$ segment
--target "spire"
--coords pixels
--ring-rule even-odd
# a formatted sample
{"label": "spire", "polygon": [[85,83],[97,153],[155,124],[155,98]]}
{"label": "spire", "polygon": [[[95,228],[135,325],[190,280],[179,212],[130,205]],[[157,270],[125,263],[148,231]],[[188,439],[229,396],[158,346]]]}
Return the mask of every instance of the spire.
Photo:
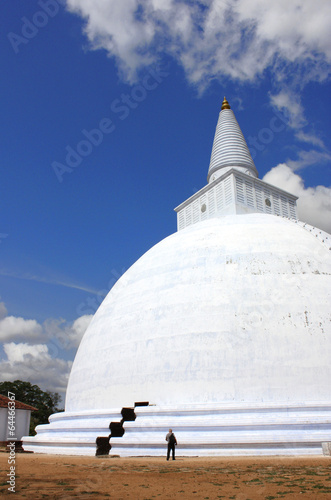
{"label": "spire", "polygon": [[178,231],[192,225],[216,217],[238,214],[264,213],[296,218],[296,197],[257,178],[258,174],[241,130],[226,98],[224,97],[216,129],[213,145],[208,176],[208,184],[175,208],[177,215]]}
{"label": "spire", "polygon": [[232,168],[234,168],[257,178],[258,174],[244,137],[233,112],[226,98],[224,97],[216,129],[213,145],[207,180],[211,182]]}

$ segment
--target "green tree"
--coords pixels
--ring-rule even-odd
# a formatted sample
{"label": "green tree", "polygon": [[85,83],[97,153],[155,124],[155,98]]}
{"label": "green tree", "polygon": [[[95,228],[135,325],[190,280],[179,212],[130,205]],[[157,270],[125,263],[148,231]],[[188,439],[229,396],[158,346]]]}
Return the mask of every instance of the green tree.
{"label": "green tree", "polygon": [[51,414],[63,411],[63,409],[59,409],[57,406],[61,399],[60,395],[57,392],[43,391],[37,385],[33,385],[29,382],[18,380],[13,381],[15,382],[4,381],[6,382],[0,382],[0,394],[7,396],[9,391],[15,394],[15,399],[20,402],[34,406],[38,410],[31,413],[30,430],[30,435],[36,435],[35,427],[40,424],[44,424],[48,423],[48,418]]}

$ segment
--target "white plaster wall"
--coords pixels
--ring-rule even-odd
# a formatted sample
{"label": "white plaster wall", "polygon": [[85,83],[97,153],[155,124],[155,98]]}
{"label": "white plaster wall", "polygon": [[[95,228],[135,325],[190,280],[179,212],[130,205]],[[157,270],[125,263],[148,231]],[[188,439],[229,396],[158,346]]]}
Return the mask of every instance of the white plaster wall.
{"label": "white plaster wall", "polygon": [[6,441],[7,437],[7,408],[0,408],[0,441]]}
{"label": "white plaster wall", "polygon": [[31,411],[29,410],[23,410],[15,409],[15,419],[14,423],[15,427],[15,436],[10,436],[8,428],[8,413],[7,408],[0,408],[0,441],[12,440],[14,437],[18,440],[22,440],[22,436],[25,436],[29,434],[29,430]]}
{"label": "white plaster wall", "polygon": [[101,305],[84,336],[74,362],[67,390],[66,411],[92,410],[128,406],[138,401],[147,401],[158,405],[233,402],[331,402],[330,329],[330,250],[319,239],[294,222],[271,215],[249,214],[210,219],[194,225],[161,241],[138,260],[119,280]]}
{"label": "white plaster wall", "polygon": [[[30,423],[31,411],[30,410],[16,409],[15,412],[15,435],[17,439],[17,440],[21,440],[23,436],[29,435],[29,427]],[[10,436],[6,439],[10,440]]]}

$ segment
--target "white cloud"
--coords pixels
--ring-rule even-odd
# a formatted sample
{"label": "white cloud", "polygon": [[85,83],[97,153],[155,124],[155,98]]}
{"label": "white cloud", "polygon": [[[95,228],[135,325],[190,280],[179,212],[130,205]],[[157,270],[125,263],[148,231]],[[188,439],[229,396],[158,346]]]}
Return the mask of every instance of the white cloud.
{"label": "white cloud", "polygon": [[93,315],[85,315],[76,319],[72,325],[71,330],[73,337],[74,346],[77,348],[83,336],[93,317]]}
{"label": "white cloud", "polygon": [[0,337],[4,343],[9,340],[20,340],[24,339],[29,341],[33,341],[40,340],[42,336],[42,328],[40,324],[35,320],[26,320],[20,317],[8,316],[0,321]]}
{"label": "white cloud", "polygon": [[287,160],[287,165],[293,170],[297,170],[317,164],[326,163],[331,161],[331,156],[327,151],[323,151],[312,150],[308,151],[303,150],[298,153],[298,160]]}
{"label": "white cloud", "polygon": [[16,344],[12,342],[4,345],[4,349],[7,359],[0,362],[1,379],[11,381],[18,379],[31,382],[32,384],[36,384],[43,390],[48,390],[58,392],[63,396],[65,392],[72,363],[73,362],[51,357],[48,348],[45,344],[29,345],[25,343],[20,343]]}
{"label": "white cloud", "polygon": [[325,149],[325,146],[323,140],[312,133],[306,133],[301,130],[295,134],[295,135],[297,139],[303,142],[309,143],[322,149]]}
{"label": "white cloud", "polygon": [[24,340],[25,342],[34,343],[41,341],[45,342],[50,341],[61,350],[67,350],[78,347],[79,343],[93,316],[94,315],[84,315],[76,319],[73,323],[69,323],[62,319],[59,320],[51,319],[46,320],[42,325],[33,319],[26,319],[19,317],[11,316],[7,316],[7,309],[2,301],[0,304],[0,330],[0,337],[3,342],[14,341],[20,341]]}
{"label": "white cloud", "polygon": [[30,345],[25,343],[16,344],[12,342],[10,343],[4,344],[4,350],[7,356],[9,364],[22,363],[26,359],[41,358],[39,357],[50,358],[46,344]]}
{"label": "white cloud", "polygon": [[94,315],[85,315],[76,319],[73,323],[69,324],[63,319],[58,320],[50,319],[46,320],[43,325],[48,338],[52,341],[53,345],[58,347],[60,349],[64,349],[66,350],[78,347],[83,335],[92,319]]}
{"label": "white cloud", "polygon": [[329,21],[331,14],[331,3],[327,0],[316,0],[312,2],[277,0],[270,2],[263,0],[238,0],[234,1],[202,0],[189,2],[182,0],[89,0],[67,0],[68,9],[84,18],[86,34],[93,48],[104,48],[110,56],[115,57],[123,76],[131,82],[135,79],[140,68],[148,64],[154,63],[165,53],[172,56],[185,70],[188,80],[202,89],[213,79],[227,77],[242,81],[251,81],[262,75],[266,69],[272,67],[276,82],[292,83],[292,87],[305,85],[308,81],[324,81],[330,72],[331,48],[329,41]]}
{"label": "white cloud", "polygon": [[301,104],[300,100],[300,96],[296,94],[288,89],[284,90],[275,95],[270,95],[270,99],[272,106],[273,106],[288,117],[288,125],[294,128],[299,128],[303,127],[306,123],[304,116],[304,110]]}
{"label": "white cloud", "polygon": [[303,179],[297,174],[286,164],[281,164],[271,169],[262,179],[269,183],[287,191],[299,197],[297,203],[299,219],[319,228],[331,233],[331,187],[319,186],[305,188]]}
{"label": "white cloud", "polygon": [[[68,357],[68,351],[76,349],[93,316],[89,315],[83,315],[70,324],[64,320],[57,320],[51,319],[47,320],[41,325],[35,320],[9,316],[5,316],[0,322],[0,336],[4,344],[3,348],[6,359],[0,360],[0,376],[2,380],[11,380],[19,379],[36,384],[44,390],[58,391],[62,396],[63,400],[72,363],[71,359],[63,359]],[[5,305],[1,301],[0,306],[0,314],[5,315],[7,311]],[[72,357],[72,352],[69,352],[69,357]]]}

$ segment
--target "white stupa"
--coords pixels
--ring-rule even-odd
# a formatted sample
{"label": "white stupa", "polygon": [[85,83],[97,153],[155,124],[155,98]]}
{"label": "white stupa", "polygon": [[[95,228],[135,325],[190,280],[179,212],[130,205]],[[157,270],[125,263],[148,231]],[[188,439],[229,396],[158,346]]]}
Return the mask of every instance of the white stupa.
{"label": "white stupa", "polygon": [[110,453],[124,456],[164,454],[165,435],[169,427],[174,429],[179,443],[177,454],[184,455],[322,454],[327,449],[331,434],[331,343],[330,310],[331,236],[296,219],[296,197],[258,179],[256,169],[239,126],[228,102],[224,98],[215,135],[208,175],[208,185],[177,207],[178,231],[151,248],[115,284],[96,313],[80,344],[72,369],[67,390],[65,412],[51,416],[50,424],[37,427],[37,436],[24,438],[24,449],[37,452],[94,455],[98,444],[98,453]]}

